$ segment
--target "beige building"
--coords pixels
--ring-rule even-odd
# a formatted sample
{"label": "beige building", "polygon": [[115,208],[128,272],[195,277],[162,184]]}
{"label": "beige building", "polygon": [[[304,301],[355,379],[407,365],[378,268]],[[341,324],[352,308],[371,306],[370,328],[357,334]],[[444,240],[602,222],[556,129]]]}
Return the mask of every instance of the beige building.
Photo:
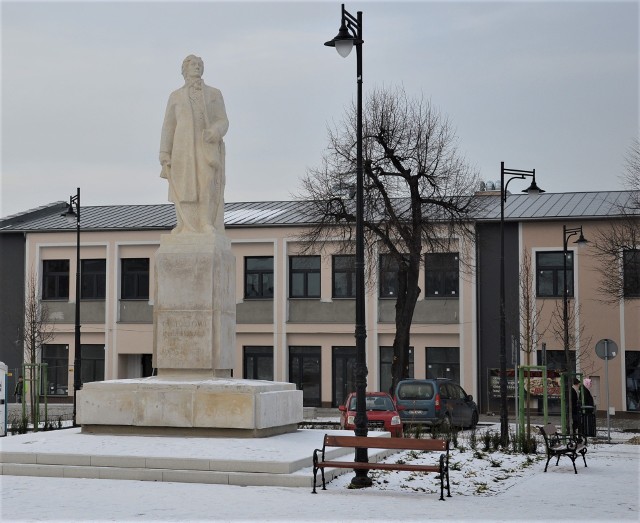
{"label": "beige building", "polygon": [[[224,218],[236,260],[237,329],[234,376],[295,382],[304,393],[305,406],[338,406],[353,389],[355,296],[353,258],[339,254],[338,243],[312,255],[302,255],[298,238],[306,218],[297,202],[227,203]],[[175,220],[172,205],[86,207],[81,210],[81,309],[82,381],[141,377],[153,373],[154,258],[162,234],[168,234]],[[499,211],[499,197],[487,192],[488,210],[476,220],[477,245],[460,245],[456,253],[424,254],[420,280],[421,291],[412,325],[411,371],[415,377],[452,377],[477,399],[482,412],[498,411],[495,388],[499,349]],[[549,369],[563,366],[563,345],[550,327],[556,308],[562,301],[563,224],[573,228],[582,225],[585,238],[592,237],[614,217],[616,206],[627,193],[541,194],[533,205],[529,196],[510,195],[507,206],[505,238],[508,368],[519,362],[542,363],[543,343]],[[59,216],[61,203],[0,220],[0,242],[14,254],[11,262],[3,254],[3,302],[21,270],[23,282],[34,277],[54,325],[55,336],[42,348],[41,360],[48,364],[49,397],[71,398],[73,382],[76,254],[75,228]],[[612,267],[635,279],[628,296],[613,305],[604,303],[598,293],[596,257],[570,243],[568,262],[573,283],[569,301],[580,305],[570,320],[572,347],[578,345],[577,371],[593,378],[593,392],[600,410],[605,407],[605,363],[595,355],[594,346],[602,338],[614,340],[620,352],[608,363],[610,404],[617,411],[639,411],[640,371],[640,258],[634,249],[626,267]],[[394,328],[394,292],[398,277],[380,253],[378,267],[368,279],[366,303],[368,390],[389,390]],[[532,289],[539,328],[531,355],[511,345],[521,338],[523,311],[518,299],[526,252],[532,259]],[[15,341],[2,337],[2,352]],[[11,328],[5,317],[3,332]]]}

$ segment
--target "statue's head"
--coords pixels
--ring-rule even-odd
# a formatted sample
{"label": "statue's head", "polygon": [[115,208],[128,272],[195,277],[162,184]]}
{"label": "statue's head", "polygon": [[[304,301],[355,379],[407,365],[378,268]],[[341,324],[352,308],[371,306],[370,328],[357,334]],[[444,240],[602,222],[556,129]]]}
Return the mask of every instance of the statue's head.
{"label": "statue's head", "polygon": [[186,80],[189,75],[189,67],[193,64],[199,64],[199,72],[198,76],[202,77],[203,72],[204,68],[203,60],[201,58],[194,55],[189,55],[183,60],[182,67],[182,74],[185,79]]}

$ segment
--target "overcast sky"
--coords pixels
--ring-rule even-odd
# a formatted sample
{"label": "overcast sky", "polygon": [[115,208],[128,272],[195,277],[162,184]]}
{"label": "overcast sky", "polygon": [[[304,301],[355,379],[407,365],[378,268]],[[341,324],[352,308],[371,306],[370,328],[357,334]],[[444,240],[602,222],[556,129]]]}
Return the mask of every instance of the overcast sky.
{"label": "overcast sky", "polygon": [[[184,57],[192,53],[204,58],[204,81],[222,90],[230,122],[227,137],[227,201],[289,200],[299,188],[299,180],[309,167],[317,167],[327,143],[327,125],[339,119],[356,94],[355,53],[346,59],[321,44],[336,35],[340,21],[340,2],[4,2],[1,10],[2,50],[2,217],[71,196],[80,185],[83,205],[151,203],[166,203],[166,181],[159,178],[159,137],[168,94],[183,84],[180,68]],[[538,185],[550,192],[620,190],[624,155],[638,132],[639,7],[638,1],[570,2],[346,2],[349,12],[364,11],[364,89],[401,84],[409,94],[426,96],[449,117],[457,129],[459,145],[470,163],[478,167],[484,180],[499,180],[501,160],[511,169],[536,169]]]}

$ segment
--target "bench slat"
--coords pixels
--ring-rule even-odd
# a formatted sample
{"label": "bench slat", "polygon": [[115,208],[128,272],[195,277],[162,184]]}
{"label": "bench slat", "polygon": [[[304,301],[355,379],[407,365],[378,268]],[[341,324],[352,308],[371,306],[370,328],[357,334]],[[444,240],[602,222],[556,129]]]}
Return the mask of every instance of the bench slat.
{"label": "bench slat", "polygon": [[393,438],[375,437],[343,436],[325,435],[324,445],[328,447],[376,448],[407,450],[442,451],[447,450],[447,440],[431,439]]}
{"label": "bench slat", "polygon": [[440,472],[440,466],[410,464],[384,463],[378,463],[374,462],[370,463],[331,461],[326,461],[324,462],[319,462],[316,466],[319,468],[340,468],[357,469],[380,470],[392,470],[413,471],[436,472]]}

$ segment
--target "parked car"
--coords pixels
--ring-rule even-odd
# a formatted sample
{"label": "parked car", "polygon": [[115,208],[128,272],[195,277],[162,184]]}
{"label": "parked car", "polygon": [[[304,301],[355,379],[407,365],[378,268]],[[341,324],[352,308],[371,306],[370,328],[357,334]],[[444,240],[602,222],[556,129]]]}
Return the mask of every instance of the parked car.
{"label": "parked car", "polygon": [[449,379],[439,378],[437,379],[414,379],[402,380],[397,384],[394,397],[395,403],[404,425],[423,425],[431,427],[438,426],[445,430],[450,426],[474,428],[478,421],[478,408],[471,395],[467,394],[461,386]]}
{"label": "parked car", "polygon": [[[392,437],[403,437],[403,425],[399,414],[396,410],[394,403],[390,395],[384,392],[367,392],[365,398],[366,403],[367,425],[369,430],[384,430],[390,432]],[[342,429],[355,430],[356,403],[356,393],[351,393],[347,398],[344,405],[338,406],[341,413],[340,425]]]}

